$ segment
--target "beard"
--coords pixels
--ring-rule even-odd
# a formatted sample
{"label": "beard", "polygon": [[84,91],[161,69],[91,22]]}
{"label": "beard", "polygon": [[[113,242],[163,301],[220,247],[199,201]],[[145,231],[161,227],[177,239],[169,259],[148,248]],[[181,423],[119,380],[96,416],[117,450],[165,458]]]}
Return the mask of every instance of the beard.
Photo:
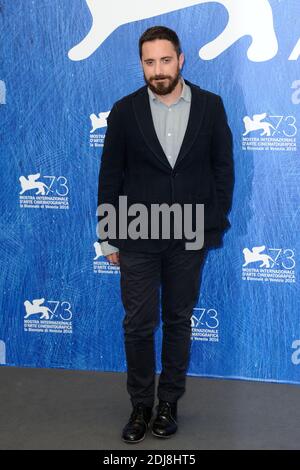
{"label": "beard", "polygon": [[[180,77],[180,70],[179,66],[178,66],[176,74],[174,77],[167,75],[160,75],[152,77],[148,79],[144,76],[145,81],[153,93],[155,93],[158,95],[166,95],[172,92],[175,88],[179,81]],[[164,79],[166,80],[156,81],[160,79]]]}

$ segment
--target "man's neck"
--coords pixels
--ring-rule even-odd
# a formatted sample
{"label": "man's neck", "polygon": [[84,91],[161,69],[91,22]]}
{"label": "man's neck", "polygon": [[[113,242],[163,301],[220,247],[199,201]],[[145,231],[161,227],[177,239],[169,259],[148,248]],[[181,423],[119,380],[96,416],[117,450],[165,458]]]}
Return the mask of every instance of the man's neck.
{"label": "man's neck", "polygon": [[180,96],[182,92],[183,86],[182,78],[180,76],[180,78],[174,90],[170,93],[166,95],[159,95],[155,93],[154,93],[157,98],[165,104],[169,106],[173,103],[177,101]]}

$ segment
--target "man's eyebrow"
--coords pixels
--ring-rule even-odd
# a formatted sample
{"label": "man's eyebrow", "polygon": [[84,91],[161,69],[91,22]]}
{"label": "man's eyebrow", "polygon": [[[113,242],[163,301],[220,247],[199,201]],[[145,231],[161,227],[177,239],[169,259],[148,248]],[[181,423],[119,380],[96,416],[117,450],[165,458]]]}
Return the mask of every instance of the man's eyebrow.
{"label": "man's eyebrow", "polygon": [[[172,58],[172,56],[163,56],[165,57],[161,57],[160,59]],[[148,59],[144,59],[144,61],[153,60],[155,59],[152,58],[146,58]]]}

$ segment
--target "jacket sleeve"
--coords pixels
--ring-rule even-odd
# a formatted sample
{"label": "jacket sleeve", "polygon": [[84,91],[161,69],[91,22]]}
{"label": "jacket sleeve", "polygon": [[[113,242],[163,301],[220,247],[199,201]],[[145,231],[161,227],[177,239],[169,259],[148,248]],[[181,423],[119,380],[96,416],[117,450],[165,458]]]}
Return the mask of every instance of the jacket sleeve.
{"label": "jacket sleeve", "polygon": [[234,180],[233,144],[232,133],[228,124],[225,110],[222,99],[219,95],[215,112],[212,140],[212,167],[215,181],[218,200],[220,208],[223,212],[226,216],[230,210],[232,203]]}
{"label": "jacket sleeve", "polygon": [[[126,155],[124,129],[120,117],[120,112],[116,103],[115,102],[107,119],[107,127],[102,154],[99,173],[98,192],[98,205],[106,203],[112,204],[116,209],[116,213],[118,206],[118,198],[122,191]],[[98,216],[98,221],[99,223],[103,216]],[[98,240],[101,243],[100,237]],[[97,234],[99,238],[98,229]]]}

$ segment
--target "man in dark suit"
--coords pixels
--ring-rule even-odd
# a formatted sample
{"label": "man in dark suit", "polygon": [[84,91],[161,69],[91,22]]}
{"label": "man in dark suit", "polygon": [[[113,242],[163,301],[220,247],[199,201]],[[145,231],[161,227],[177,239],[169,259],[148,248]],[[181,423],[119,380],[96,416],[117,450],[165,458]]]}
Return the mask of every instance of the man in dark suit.
{"label": "man in dark suit", "polygon": [[[231,207],[234,178],[232,151],[232,137],[222,100],[218,95],[202,89],[180,76],[184,58],[176,32],[162,26],[155,26],[144,32],[139,41],[140,58],[146,85],[115,103],[109,115],[99,176],[98,205],[111,204],[116,210],[117,231],[104,236],[103,230],[98,233],[102,251],[109,261],[120,266],[121,297],[126,314],[123,323],[127,364],[127,388],[133,407],[129,421],[123,429],[122,438],[125,442],[134,443],[143,440],[150,422],[155,398],[155,362],[154,333],[159,321],[160,299],[161,303],[163,330],[162,353],[162,367],[157,390],[159,401],[156,416],[152,424],[152,433],[158,437],[169,437],[177,431],[177,401],[184,393],[190,351],[191,315],[199,297],[203,266],[209,248],[222,246],[223,232],[231,226],[227,217]],[[182,209],[188,203],[192,209],[190,220],[195,234],[199,228],[196,205],[204,204],[204,244],[187,249],[189,237],[185,231],[179,239],[175,227],[182,227],[182,220],[175,211],[170,213],[170,233],[166,239],[159,228],[156,237],[149,235],[149,227],[158,227],[149,214],[145,225],[148,231],[139,237],[122,233],[120,196],[127,197],[128,207],[140,202],[149,210],[156,204],[176,205]],[[127,228],[133,220],[133,212],[128,211]],[[99,224],[104,221],[104,212],[99,211]]]}

